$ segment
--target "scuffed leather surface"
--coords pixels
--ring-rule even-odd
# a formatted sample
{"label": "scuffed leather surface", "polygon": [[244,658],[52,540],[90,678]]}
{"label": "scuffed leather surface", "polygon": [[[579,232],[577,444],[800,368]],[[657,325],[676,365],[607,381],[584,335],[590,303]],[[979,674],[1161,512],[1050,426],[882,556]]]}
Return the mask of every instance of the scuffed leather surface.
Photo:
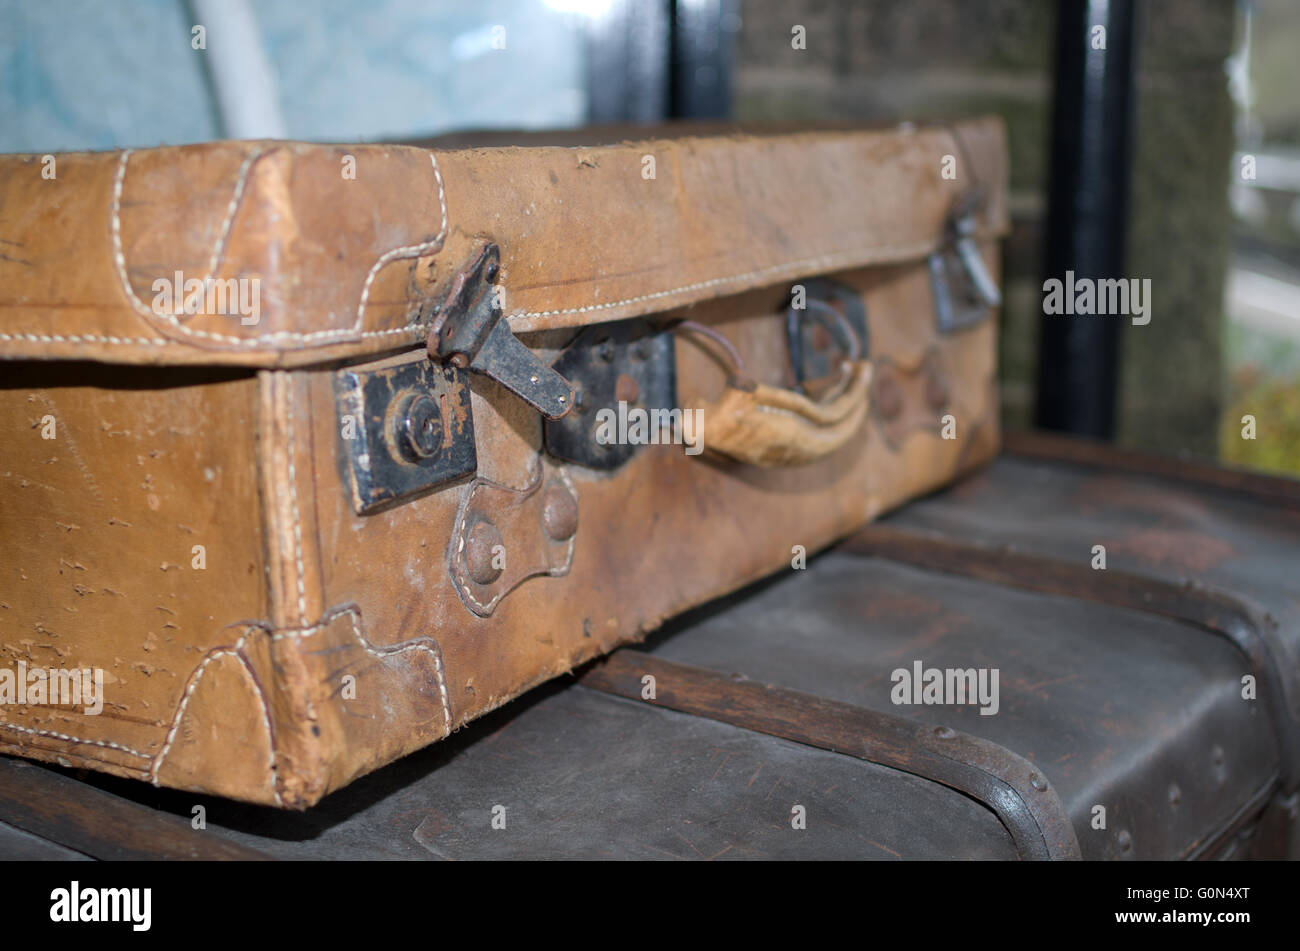
{"label": "scuffed leather surface", "polygon": [[[958,421],[957,440],[945,440],[932,430],[910,433],[896,450],[887,444],[874,421],[866,420],[854,440],[816,462],[795,468],[763,469],[733,461],[688,456],[676,445],[645,446],[624,467],[609,475],[567,465],[579,498],[579,525],[571,568],[564,577],[531,577],[502,600],[489,617],[477,617],[459,600],[447,561],[458,508],[471,483],[454,484],[389,510],[363,517],[353,513],[336,463],[337,439],[330,374],[310,371],[281,374],[292,395],[296,424],[294,444],[298,522],[277,529],[287,552],[301,535],[301,563],[288,572],[283,600],[296,606],[298,577],[302,577],[302,615],[309,620],[341,603],[356,604],[374,643],[395,646],[428,636],[443,652],[451,724],[458,727],[543,681],[636,638],[682,611],[791,564],[797,545],[812,553],[908,498],[934,489],[996,452],[995,328],[991,322],[952,337],[939,339],[929,312],[926,270],[920,265],[855,271],[837,278],[866,293],[874,349],[910,362],[937,347],[951,371],[951,411]],[[774,385],[784,374],[782,305],[785,289],[771,288],[694,307],[690,315],[726,334],[743,353],[748,372]],[[475,410],[479,457],[493,460],[493,479],[522,490],[537,467],[541,436],[537,415],[508,422],[513,397],[498,390],[490,394],[492,413]],[[691,336],[678,335],[679,399],[684,407],[703,406],[724,388],[728,370]],[[366,747],[348,743],[334,753],[361,773],[373,762]],[[393,730],[407,752],[426,741]],[[505,534],[507,564],[513,539]]]}
{"label": "scuffed leather surface", "polygon": [[[565,325],[647,312],[705,322],[732,340],[757,383],[784,386],[783,310],[790,282],[823,267],[866,297],[873,359],[914,367],[936,352],[950,385],[955,441],[923,426],[889,438],[870,416],[846,444],[804,467],[770,470],[649,445],[613,474],[563,466],[579,498],[579,526],[567,575],[526,579],[483,618],[459,598],[449,564],[457,516],[473,483],[465,479],[374,515],[356,516],[341,478],[332,365],[252,371],[26,362],[0,364],[0,436],[9,451],[0,468],[0,648],[8,665],[22,658],[55,666],[100,666],[113,673],[104,717],[13,706],[0,711],[0,750],[257,802],[303,808],[356,777],[439,738],[537,684],[651,630],[667,618],[789,564],[798,547],[813,552],[909,497],[933,489],[997,451],[994,322],[940,338],[921,252],[936,241],[949,194],[929,165],[954,146],[945,130],[679,141],[660,154],[656,183],[640,179],[640,144],[587,150],[496,150],[439,154],[450,218],[441,252],[394,259],[376,272],[360,328],[378,333],[405,326],[485,233],[501,242],[513,320],[525,344],[553,349]],[[37,264],[0,264],[0,354],[126,361],[301,364],[415,343],[401,334],[300,345],[287,336],[257,343],[255,334],[332,334],[356,318],[356,295],[383,249],[438,237],[429,152],[358,146],[359,171],[396,155],[409,196],[358,193],[330,211],[339,151],[285,144],[230,143],[134,155],[143,179],[123,181],[120,224],[127,285],[114,282],[109,218],[116,156],[64,157],[54,204],[24,204],[14,176],[0,178],[0,226]],[[196,325],[189,330],[254,334],[252,346],[211,341],[131,310],[124,286],[147,294],[155,269],[201,268],[230,214],[225,268],[268,274],[261,327]],[[540,417],[489,379],[471,376],[480,479],[523,490],[539,467]],[[728,371],[700,341],[677,337],[680,405],[707,408],[724,391]],[[1000,128],[976,122],[965,136],[992,183],[1003,181]],[[15,333],[128,334],[140,344],[15,339]],[[837,250],[889,232],[882,255],[835,267]],[[147,178],[183,167],[191,187],[150,191]],[[59,418],[59,440],[41,440],[39,421],[48,412]],[[245,166],[246,196],[231,209],[229,183]],[[634,195],[642,186],[675,189],[666,204]],[[80,253],[55,239],[79,221]],[[207,569],[190,569],[191,545],[206,545]],[[600,236],[635,219],[640,238]],[[1006,212],[995,188],[987,215],[995,227]],[[345,223],[346,247],[325,235]],[[591,308],[636,291],[640,300]],[[983,241],[985,258],[996,269],[995,244]],[[104,221],[102,236],[83,228],[85,220]],[[666,282],[688,290],[655,296]]]}
{"label": "scuffed leather surface", "polygon": [[[1006,231],[1002,123],[983,118],[944,127],[676,138],[574,148],[499,148],[434,151],[406,146],[329,146],[282,142],[229,142],[118,153],[56,155],[57,178],[43,180],[40,156],[0,156],[0,357],[81,358],[118,362],[297,366],[403,348],[426,333],[430,309],[482,238],[500,244],[507,313],[516,332],[585,324],[651,313],[779,282],[854,267],[912,260],[937,246],[953,199],[977,182],[990,196],[979,226],[985,236]],[[155,313],[153,281],[183,277],[261,280],[259,323],[246,326],[235,316]],[[952,182],[938,175],[944,155],[969,156]],[[655,178],[642,177],[647,156],[655,159]],[[342,175],[348,157],[355,162],[355,179]]]}

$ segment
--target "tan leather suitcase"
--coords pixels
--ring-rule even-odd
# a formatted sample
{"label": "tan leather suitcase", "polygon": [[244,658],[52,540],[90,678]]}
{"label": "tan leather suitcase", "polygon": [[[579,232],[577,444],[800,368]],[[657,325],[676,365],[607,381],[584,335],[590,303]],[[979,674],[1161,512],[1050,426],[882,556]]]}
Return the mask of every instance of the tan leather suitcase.
{"label": "tan leather suitcase", "polygon": [[[1005,154],[1000,122],[980,120],[945,126],[668,137],[575,147],[465,148],[238,142],[115,153],[0,157],[0,669],[48,690],[0,701],[0,751],[256,802],[298,808],[696,605],[806,557],[886,510],[992,457],[998,444],[995,356],[997,238],[1006,231]],[[102,692],[74,703],[53,688],[66,672],[103,672]]]}

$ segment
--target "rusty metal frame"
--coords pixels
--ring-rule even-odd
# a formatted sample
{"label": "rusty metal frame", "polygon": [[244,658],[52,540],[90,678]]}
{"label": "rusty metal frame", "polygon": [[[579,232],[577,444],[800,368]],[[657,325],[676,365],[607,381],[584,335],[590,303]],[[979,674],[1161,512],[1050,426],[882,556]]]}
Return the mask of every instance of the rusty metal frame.
{"label": "rusty metal frame", "polygon": [[[636,650],[622,649],[593,664],[579,679],[580,684],[620,697],[650,703],[889,767],[960,791],[992,810],[1007,830],[1022,860],[1079,859],[1080,852],[1072,822],[1053,786],[1031,763],[1001,745],[948,728],[921,724],[908,719],[717,671],[669,661]],[[643,677],[654,677],[654,700],[642,701]]]}

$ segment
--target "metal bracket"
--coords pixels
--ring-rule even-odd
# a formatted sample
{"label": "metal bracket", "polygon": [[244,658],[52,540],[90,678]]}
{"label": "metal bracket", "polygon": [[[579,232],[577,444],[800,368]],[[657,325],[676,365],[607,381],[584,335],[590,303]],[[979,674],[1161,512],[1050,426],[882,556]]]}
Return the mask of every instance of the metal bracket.
{"label": "metal bracket", "polygon": [[423,492],[439,484],[474,473],[477,461],[467,373],[453,366],[433,364],[423,359],[375,369],[344,368],[335,374],[335,391],[341,442],[354,509],[361,515],[400,499]]}
{"label": "metal bracket", "polygon": [[561,375],[545,365],[514,336],[503,316],[500,291],[494,284],[499,274],[500,250],[495,243],[482,246],[468,266],[455,277],[446,298],[438,308],[427,339],[427,349],[431,359],[486,375],[514,393],[548,419],[558,419],[569,413],[573,405],[573,388]]}
{"label": "metal bracket", "polygon": [[461,506],[451,540],[448,569],[459,596],[472,613],[480,617],[490,616],[504,597],[527,579],[541,575],[556,577],[566,575],[572,563],[578,525],[578,494],[563,467],[548,466],[539,456],[536,470],[526,487],[517,489],[476,478]]}
{"label": "metal bracket", "polygon": [[940,347],[932,345],[924,354],[919,364],[912,366],[899,364],[884,356],[875,361],[871,390],[870,414],[879,426],[886,444],[896,452],[909,434],[920,430],[940,434],[942,415],[950,409],[952,398],[948,374]]}
{"label": "metal bracket", "polygon": [[996,283],[986,267],[975,240],[976,220],[973,213],[968,211],[955,215],[949,228],[949,241],[944,248],[931,254],[927,259],[939,330],[946,334],[977,325],[989,317],[991,310],[1001,305],[1001,295]]}
{"label": "metal bracket", "polygon": [[621,466],[634,455],[639,445],[627,440],[601,441],[598,414],[607,408],[617,420],[629,418],[626,414],[637,411],[647,413],[647,438],[653,437],[651,411],[672,411],[676,405],[674,340],[671,331],[658,331],[645,319],[633,319],[590,327],[580,333],[554,363],[555,370],[574,382],[577,404],[572,415],[544,423],[545,446],[550,455],[595,469],[610,470]]}
{"label": "metal bracket", "polygon": [[786,335],[792,386],[799,392],[807,394],[806,383],[835,377],[838,364],[837,355],[852,360],[864,359],[869,353],[869,335],[865,307],[861,294],[853,289],[830,279],[815,278],[799,282],[805,291],[804,308],[795,308],[793,298],[786,312]]}

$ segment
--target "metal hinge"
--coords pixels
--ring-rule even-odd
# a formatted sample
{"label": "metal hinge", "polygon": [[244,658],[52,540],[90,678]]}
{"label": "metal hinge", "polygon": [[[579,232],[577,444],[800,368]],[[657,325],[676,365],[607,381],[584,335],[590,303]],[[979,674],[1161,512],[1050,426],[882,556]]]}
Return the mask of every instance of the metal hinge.
{"label": "metal hinge", "polygon": [[992,310],[1001,305],[1001,295],[996,282],[986,267],[976,242],[977,218],[970,202],[963,202],[954,212],[949,222],[945,247],[931,254],[927,261],[935,304],[937,324],[942,332],[949,333],[976,325],[988,318]]}
{"label": "metal hinge", "polygon": [[546,365],[514,336],[503,316],[500,290],[494,285],[499,273],[500,252],[497,245],[490,243],[481,248],[467,267],[456,276],[445,300],[438,308],[428,336],[427,347],[430,358],[488,376],[518,396],[548,419],[560,419],[571,411],[574,398],[573,388],[565,378]]}

